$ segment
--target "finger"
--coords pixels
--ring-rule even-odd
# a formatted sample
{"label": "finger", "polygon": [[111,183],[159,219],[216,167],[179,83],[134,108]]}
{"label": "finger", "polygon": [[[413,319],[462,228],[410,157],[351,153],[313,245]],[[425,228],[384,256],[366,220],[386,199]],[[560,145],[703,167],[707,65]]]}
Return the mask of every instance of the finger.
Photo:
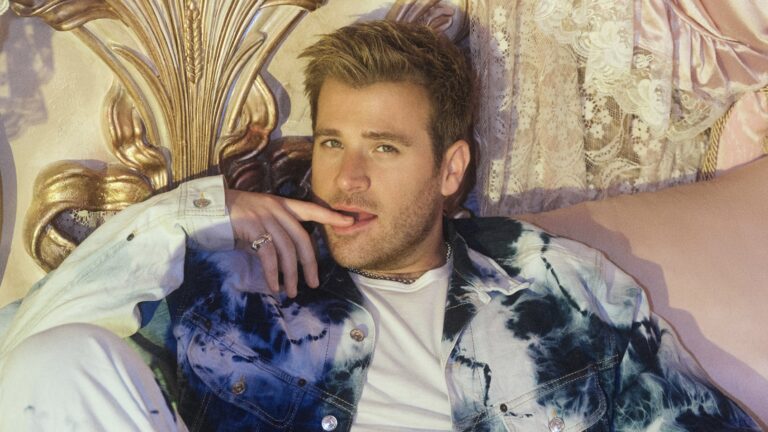
{"label": "finger", "polygon": [[292,298],[296,296],[297,292],[298,279],[296,249],[293,239],[274,218],[269,218],[264,221],[265,228],[273,237],[273,244],[278,253],[279,265],[283,275],[283,286],[288,296]]}
{"label": "finger", "polygon": [[308,233],[301,224],[289,210],[281,205],[273,209],[275,217],[292,239],[304,272],[304,278],[308,286],[316,288],[319,284],[316,256],[312,241]]}
{"label": "finger", "polygon": [[314,288],[319,285],[317,262],[314,249],[311,238],[300,223],[295,219],[291,217],[287,218],[276,218],[291,238],[295,247],[295,252],[299,257],[294,256],[294,263],[296,258],[301,262],[305,280],[307,285]]}
{"label": "finger", "polygon": [[253,242],[268,232],[265,226],[260,222],[253,220],[248,226],[248,230],[244,235],[244,239],[247,243],[247,251],[252,254],[257,256],[261,264],[263,276],[270,291],[274,293],[279,293],[279,286],[278,263],[277,256],[275,248],[272,244],[274,240],[266,243],[261,246],[258,251],[254,250],[251,246]]}
{"label": "finger", "polygon": [[261,263],[264,277],[267,283],[268,288],[275,294],[279,294],[279,285],[278,262],[276,250],[272,242],[268,242],[261,247],[258,251],[250,250],[257,255]]}
{"label": "finger", "polygon": [[294,218],[303,221],[312,221],[324,224],[343,227],[354,224],[354,218],[324,207],[314,203],[289,199],[282,199],[283,207],[292,214]]}
{"label": "finger", "polygon": [[310,288],[317,288],[319,285],[319,281],[318,266],[314,248],[311,240],[304,230],[304,232],[307,238],[306,242],[303,242],[299,244],[298,252],[304,275],[305,281]]}

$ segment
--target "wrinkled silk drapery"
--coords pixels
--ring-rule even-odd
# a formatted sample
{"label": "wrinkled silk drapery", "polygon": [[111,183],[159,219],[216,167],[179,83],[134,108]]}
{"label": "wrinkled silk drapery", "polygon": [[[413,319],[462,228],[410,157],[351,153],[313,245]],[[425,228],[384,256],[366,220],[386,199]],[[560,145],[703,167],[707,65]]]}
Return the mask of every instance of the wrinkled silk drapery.
{"label": "wrinkled silk drapery", "polygon": [[768,90],[764,91],[746,94],[733,105],[730,116],[723,130],[718,149],[716,166],[718,175],[733,168],[752,161],[768,153]]}
{"label": "wrinkled silk drapery", "polygon": [[474,64],[479,76],[479,104],[475,135],[481,153],[475,194],[480,215],[501,215],[545,211],[589,199],[655,189],[694,180],[707,144],[708,129],[742,93],[756,91],[768,83],[768,7],[760,6],[761,1],[733,0],[473,0],[470,7],[470,45]]}

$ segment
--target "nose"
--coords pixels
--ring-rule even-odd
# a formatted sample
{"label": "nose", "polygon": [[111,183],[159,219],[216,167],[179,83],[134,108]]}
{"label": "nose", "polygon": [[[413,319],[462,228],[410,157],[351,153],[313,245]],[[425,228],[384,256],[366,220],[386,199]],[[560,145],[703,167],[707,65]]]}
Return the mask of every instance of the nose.
{"label": "nose", "polygon": [[347,193],[364,192],[370,187],[370,179],[367,172],[365,157],[355,152],[346,152],[341,161],[336,178],[336,182],[339,189]]}

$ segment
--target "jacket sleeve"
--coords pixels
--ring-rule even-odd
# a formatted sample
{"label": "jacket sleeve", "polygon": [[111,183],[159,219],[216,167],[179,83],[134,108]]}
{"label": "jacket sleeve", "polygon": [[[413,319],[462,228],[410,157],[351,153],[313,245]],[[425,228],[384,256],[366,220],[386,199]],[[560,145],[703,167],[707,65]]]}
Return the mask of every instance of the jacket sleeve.
{"label": "jacket sleeve", "polygon": [[[647,296],[632,278],[618,268],[601,254],[597,253],[596,279],[591,284],[597,293],[633,293],[624,299],[634,312],[631,317],[616,317],[627,336],[616,376],[612,414],[614,430],[621,431],[654,430],[697,431],[709,430],[726,431],[760,430],[755,421],[708,380],[705,373],[693,358],[681,345],[673,329],[661,318],[650,312]],[[631,290],[623,288],[631,286],[637,287]]]}
{"label": "jacket sleeve", "polygon": [[106,328],[123,337],[136,333],[141,321],[138,303],[161,300],[182,284],[185,252],[187,247],[210,250],[232,249],[234,240],[225,200],[223,181],[221,177],[210,177],[187,182],[176,189],[125,209],[96,230],[67,257],[61,265],[36,284],[23,300],[0,342],[0,359],[27,337],[56,326],[71,323],[90,323]]}

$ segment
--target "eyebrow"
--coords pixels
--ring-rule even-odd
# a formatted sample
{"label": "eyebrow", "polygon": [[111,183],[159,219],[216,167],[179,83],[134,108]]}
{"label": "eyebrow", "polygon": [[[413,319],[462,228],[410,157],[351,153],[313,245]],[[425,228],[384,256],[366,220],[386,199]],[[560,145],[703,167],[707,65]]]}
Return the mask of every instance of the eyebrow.
{"label": "eyebrow", "polygon": [[325,128],[327,129],[318,129],[313,132],[313,136],[316,137],[320,136],[331,137],[336,137],[340,135],[339,131],[335,129],[331,129]]}
{"label": "eyebrow", "polygon": [[[411,141],[407,136],[391,132],[375,131],[367,131],[362,134],[363,138],[374,140],[382,140],[397,143],[408,147],[412,145]],[[338,137],[342,134],[338,130],[330,128],[316,129],[313,134],[314,138],[321,137]]]}
{"label": "eyebrow", "polygon": [[411,141],[407,136],[390,132],[386,132],[368,131],[363,133],[363,137],[367,139],[388,141],[397,143],[408,147],[411,146]]}

